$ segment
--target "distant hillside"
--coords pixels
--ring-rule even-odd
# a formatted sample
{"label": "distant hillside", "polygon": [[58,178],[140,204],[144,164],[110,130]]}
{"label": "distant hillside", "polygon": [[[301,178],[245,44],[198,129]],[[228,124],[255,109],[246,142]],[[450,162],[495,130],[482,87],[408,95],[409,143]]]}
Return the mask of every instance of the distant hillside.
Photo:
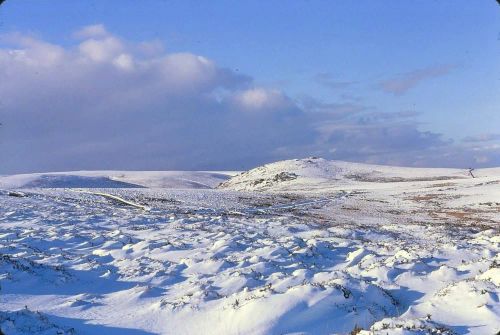
{"label": "distant hillside", "polygon": [[[219,185],[219,188],[250,191],[269,190],[279,191],[288,190],[310,190],[363,183],[378,183],[428,181],[472,178],[468,169],[430,168],[416,168],[375,165],[340,161],[332,161],[313,157],[313,158],[286,160],[264,165],[236,175]],[[488,172],[497,173],[499,169],[474,170],[475,175],[483,175]]]}
{"label": "distant hillside", "polygon": [[135,188],[139,187],[154,188],[185,189],[206,189],[213,188],[230,177],[231,172],[213,172],[191,171],[76,171],[72,172],[40,173],[12,175],[8,176],[0,176],[0,188],[8,189],[21,188]]}

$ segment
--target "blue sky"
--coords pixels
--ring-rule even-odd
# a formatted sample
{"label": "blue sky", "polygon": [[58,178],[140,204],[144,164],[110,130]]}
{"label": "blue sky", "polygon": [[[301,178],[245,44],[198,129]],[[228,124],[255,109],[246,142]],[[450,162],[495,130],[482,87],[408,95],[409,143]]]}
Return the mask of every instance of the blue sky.
{"label": "blue sky", "polygon": [[[88,1],[6,1],[0,8],[0,72],[9,84],[0,85],[0,116],[3,121],[0,148],[8,158],[0,173],[76,169],[241,169],[278,159],[318,155],[328,158],[387,164],[423,166],[500,166],[500,6],[494,1],[288,1]],[[23,59],[14,55],[13,50],[23,51]],[[163,73],[166,77],[160,80],[154,73]]]}

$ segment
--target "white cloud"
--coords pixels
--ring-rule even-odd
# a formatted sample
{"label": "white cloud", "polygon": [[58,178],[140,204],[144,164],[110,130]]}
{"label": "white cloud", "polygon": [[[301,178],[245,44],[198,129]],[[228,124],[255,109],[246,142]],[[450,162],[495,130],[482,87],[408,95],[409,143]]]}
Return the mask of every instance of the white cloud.
{"label": "white cloud", "polygon": [[96,24],[92,25],[86,26],[82,28],[74,33],[74,37],[83,39],[90,38],[103,37],[109,35],[109,34],[103,24]]}
{"label": "white cloud", "polygon": [[0,56],[4,62],[24,64],[25,66],[40,67],[49,67],[61,61],[65,55],[65,51],[62,47],[39,40],[32,37],[15,33],[16,34],[8,34],[3,36],[3,40],[15,44],[18,48],[4,49],[0,49]]}
{"label": "white cloud", "polygon": [[134,66],[134,62],[132,57],[131,55],[122,53],[113,60],[113,62],[117,67],[122,69],[125,70],[132,70]]}
{"label": "white cloud", "polygon": [[161,70],[166,80],[172,84],[188,88],[190,86],[194,87],[211,82],[217,78],[217,69],[214,63],[204,57],[188,53],[175,53],[165,56],[160,62],[161,66]]}
{"label": "white cloud", "polygon": [[242,91],[235,95],[235,100],[239,106],[245,109],[250,110],[268,110],[279,109],[285,107],[290,104],[289,100],[280,92],[277,90],[272,90],[261,88],[252,88]]}
{"label": "white cloud", "polygon": [[79,49],[83,56],[93,61],[98,62],[103,62],[111,60],[122,52],[124,48],[121,42],[117,38],[110,36],[108,36],[102,39],[96,39],[92,38],[84,41],[79,45]]}
{"label": "white cloud", "polygon": [[372,108],[357,104],[318,102],[311,98],[297,103],[279,90],[256,87],[251,78],[220,67],[214,61],[193,53],[164,53],[157,42],[148,53],[144,49],[144,42],[131,43],[109,33],[102,25],[81,29],[77,34],[82,39],[72,46],[61,46],[20,34],[10,34],[4,46],[0,46],[0,123],[0,141],[1,173],[31,171],[89,169],[244,169],[266,162],[286,158],[316,155],[328,158],[379,162],[398,162],[405,165],[453,165],[482,163],[498,165],[499,148],[494,146],[475,153],[473,146],[456,146],[434,133],[419,131],[412,113],[375,113]]}

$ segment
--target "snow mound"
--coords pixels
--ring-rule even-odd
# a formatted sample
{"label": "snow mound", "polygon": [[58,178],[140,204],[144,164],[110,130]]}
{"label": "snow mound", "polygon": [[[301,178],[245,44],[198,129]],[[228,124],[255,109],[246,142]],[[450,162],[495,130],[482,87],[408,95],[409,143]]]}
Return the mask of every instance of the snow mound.
{"label": "snow mound", "polygon": [[0,311],[0,327],[1,333],[13,335],[29,334],[50,335],[54,334],[63,335],[72,335],[76,333],[73,328],[62,328],[50,322],[47,316],[39,312],[33,312],[27,309],[10,312]]}
{"label": "snow mound", "polygon": [[359,332],[359,335],[379,335],[402,334],[406,334],[410,335],[415,334],[429,334],[452,335],[457,334],[445,326],[427,319],[419,318],[421,319],[399,320],[396,318],[386,318],[374,324],[369,331],[363,330]]}
{"label": "snow mound", "polygon": [[327,188],[333,185],[342,185],[359,183],[415,182],[472,178],[468,169],[424,168],[414,168],[376,165],[338,161],[331,161],[320,158],[312,157],[313,158],[288,160],[267,164],[239,174],[222,183],[219,187],[234,190],[296,190],[318,188]]}
{"label": "snow mound", "polygon": [[145,188],[194,189],[209,189],[228,179],[231,173],[220,172],[178,171],[76,171],[74,172],[42,173],[24,174],[5,176],[0,176],[0,188],[8,189],[25,188]]}

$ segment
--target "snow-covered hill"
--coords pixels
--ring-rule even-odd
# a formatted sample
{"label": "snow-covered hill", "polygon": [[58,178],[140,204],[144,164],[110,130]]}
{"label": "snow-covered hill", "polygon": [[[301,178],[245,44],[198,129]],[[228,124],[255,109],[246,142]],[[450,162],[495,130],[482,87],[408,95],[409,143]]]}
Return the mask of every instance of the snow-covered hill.
{"label": "snow-covered hill", "polygon": [[6,176],[0,177],[0,330],[7,335],[164,334],[251,335],[298,334],[319,335],[342,334],[381,335],[468,334],[491,335],[500,330],[500,169],[473,170],[474,179],[467,169],[414,169],[306,159],[273,163],[233,177],[218,188],[213,188],[234,173],[196,172],[76,172]]}
{"label": "snow-covered hill", "polygon": [[[430,181],[458,179],[472,178],[469,169],[420,168],[399,167],[325,160],[325,159],[312,157],[310,158],[281,161],[261,166],[234,176],[220,185],[220,188],[236,190],[265,190],[270,191],[303,190],[307,191],[316,190],[324,190],[329,188],[354,184],[359,185],[367,182],[376,183],[397,182]],[[473,175],[499,175],[500,171],[494,169],[472,170]]]}
{"label": "snow-covered hill", "polygon": [[139,187],[156,188],[181,189],[204,189],[213,188],[236,173],[234,172],[214,172],[192,171],[74,171],[72,172],[42,173],[25,174],[5,176],[0,176],[0,188],[6,189],[23,188],[135,188]]}

